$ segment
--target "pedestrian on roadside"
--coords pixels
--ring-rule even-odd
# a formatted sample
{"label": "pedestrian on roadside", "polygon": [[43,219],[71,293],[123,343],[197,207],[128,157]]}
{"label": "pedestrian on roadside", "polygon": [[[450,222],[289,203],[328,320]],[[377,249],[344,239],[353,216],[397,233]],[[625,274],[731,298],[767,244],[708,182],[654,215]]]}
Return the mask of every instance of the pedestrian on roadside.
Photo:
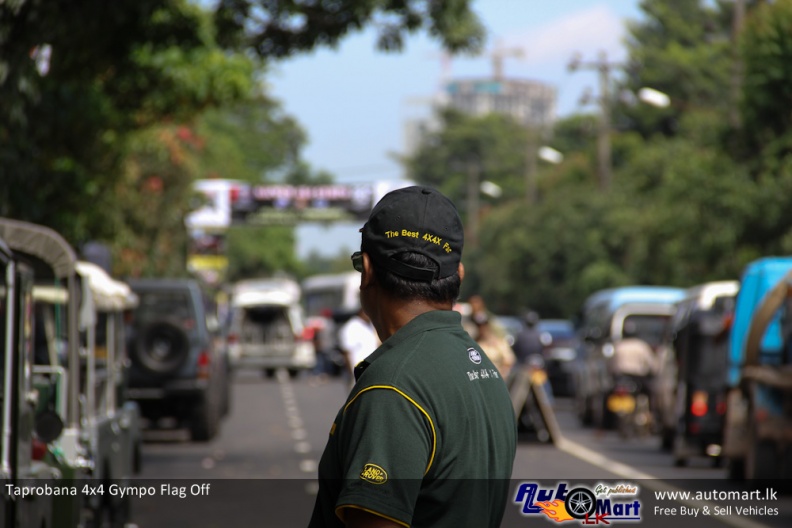
{"label": "pedestrian on roadside", "polygon": [[334,374],[335,367],[333,359],[333,351],[336,345],[335,340],[336,328],[331,309],[323,308],[318,316],[312,317],[309,321],[314,331],[313,336],[313,341],[316,353],[317,362],[314,371],[316,381],[320,383],[325,381],[327,377]]}
{"label": "pedestrian on roadside", "polygon": [[465,271],[462,265],[463,227],[452,201],[429,187],[413,186],[390,192],[379,201],[362,230],[361,250],[352,255],[353,266],[361,273],[361,302],[383,344],[355,368],[356,384],[335,419],[319,467],[319,489],[309,527],[412,527],[455,528],[465,526],[483,528],[500,526],[508,498],[517,437],[515,418],[506,385],[496,368],[462,327],[460,314],[452,310]]}
{"label": "pedestrian on roadside", "polygon": [[540,356],[542,355],[544,345],[541,340],[541,336],[537,326],[540,319],[538,314],[534,311],[527,311],[523,316],[523,328],[516,334],[513,349],[518,363],[522,365],[528,364],[531,357]]}
{"label": "pedestrian on roadside", "polygon": [[484,313],[479,313],[473,317],[473,321],[477,329],[475,339],[499,371],[501,376],[504,380],[508,380],[511,369],[515,362],[515,355],[511,347],[505,337],[497,335],[494,329],[490,318]]}
{"label": "pedestrian on roadside", "polygon": [[380,344],[376,331],[368,316],[361,307],[357,313],[350,318],[341,328],[338,333],[339,346],[345,358],[347,371],[348,380],[350,380],[350,387],[354,385],[354,368],[374,351]]}
{"label": "pedestrian on roadside", "polygon": [[469,297],[467,303],[470,310],[468,318],[463,318],[463,325],[470,335],[474,337],[477,335],[478,329],[475,322],[476,318],[486,318],[489,322],[490,329],[494,332],[496,336],[501,337],[505,339],[507,335],[506,328],[500,323],[495,315],[488,308],[482,296],[478,294],[474,294]]}

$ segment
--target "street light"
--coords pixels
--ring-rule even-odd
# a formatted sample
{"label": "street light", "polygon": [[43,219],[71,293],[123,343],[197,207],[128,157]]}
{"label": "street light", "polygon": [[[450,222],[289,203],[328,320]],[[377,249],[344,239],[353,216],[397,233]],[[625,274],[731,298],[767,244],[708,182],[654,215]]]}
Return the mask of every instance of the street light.
{"label": "street light", "polygon": [[540,159],[549,163],[555,164],[559,164],[563,161],[564,157],[562,153],[555,149],[551,147],[547,146],[542,146],[538,151],[538,155]]}
{"label": "street light", "polygon": [[480,192],[494,199],[499,199],[502,195],[502,188],[498,185],[493,182],[489,181],[483,181],[480,185]]}
{"label": "street light", "polygon": [[647,104],[660,108],[666,108],[670,106],[671,102],[670,97],[664,93],[649,87],[643,87],[638,92],[638,96],[639,100]]}

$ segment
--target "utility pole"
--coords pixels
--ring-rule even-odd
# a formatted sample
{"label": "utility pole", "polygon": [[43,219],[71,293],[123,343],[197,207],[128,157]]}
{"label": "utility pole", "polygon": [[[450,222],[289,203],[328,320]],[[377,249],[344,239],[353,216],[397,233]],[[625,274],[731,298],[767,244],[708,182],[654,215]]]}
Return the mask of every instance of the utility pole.
{"label": "utility pole", "polygon": [[466,164],[467,178],[467,206],[468,228],[468,234],[466,238],[466,246],[473,248],[478,247],[479,217],[480,203],[479,197],[480,187],[480,181],[479,168],[477,162],[469,159]]}
{"label": "utility pole", "polygon": [[532,205],[537,204],[537,185],[538,159],[538,135],[536,130],[529,125],[526,136],[527,140],[525,166],[525,197],[527,204]]}
{"label": "utility pole", "polygon": [[734,0],[734,10],[732,22],[732,55],[733,53],[732,66],[731,85],[729,117],[730,125],[735,129],[739,128],[740,124],[740,116],[738,108],[739,96],[742,83],[743,66],[739,54],[739,38],[744,24],[745,14],[745,0]]}
{"label": "utility pole", "polygon": [[601,51],[597,60],[588,62],[581,60],[580,55],[575,55],[567,66],[571,72],[583,68],[596,70],[599,75],[599,95],[600,115],[597,142],[598,164],[598,176],[601,190],[607,191],[611,185],[612,175],[611,146],[611,121],[610,76],[612,68],[621,67],[621,63],[608,62],[606,52]]}

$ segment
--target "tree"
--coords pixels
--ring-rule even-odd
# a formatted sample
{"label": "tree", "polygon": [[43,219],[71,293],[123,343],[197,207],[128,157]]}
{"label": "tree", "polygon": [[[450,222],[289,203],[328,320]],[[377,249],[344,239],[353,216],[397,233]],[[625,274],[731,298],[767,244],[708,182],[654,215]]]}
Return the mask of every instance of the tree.
{"label": "tree", "polygon": [[187,126],[162,125],[147,128],[129,135],[127,142],[127,154],[124,158],[121,177],[117,179],[112,190],[116,196],[123,197],[111,205],[116,227],[109,241],[115,257],[115,272],[122,276],[185,276],[188,239],[184,219],[192,207],[188,199],[192,192],[195,153],[200,147],[200,143]]}
{"label": "tree", "polygon": [[[500,186],[506,196],[525,196],[525,149],[528,142],[527,130],[510,117],[494,114],[479,117],[471,116],[450,109],[441,112],[439,118],[441,125],[439,130],[428,134],[414,154],[403,159],[410,178],[417,182],[437,187],[458,204],[463,205],[468,201],[468,180],[471,171],[476,171],[479,182],[490,181]],[[492,203],[493,197],[482,196],[483,208]]]}
{"label": "tree", "polygon": [[279,103],[261,92],[253,95],[249,99],[219,108],[211,108],[201,114],[196,121],[195,132],[201,139],[203,144],[200,154],[198,178],[210,178],[219,177],[259,183],[276,172],[283,175],[305,170],[300,154],[307,140],[305,132],[293,118],[285,114]]}
{"label": "tree", "polygon": [[792,25],[792,4],[788,0],[762,4],[751,11],[741,41],[741,48],[744,65],[744,75],[741,105],[743,126],[742,136],[747,154],[763,151],[773,158],[784,156],[792,151],[792,70],[790,66],[792,59],[792,37],[789,32]]}
{"label": "tree", "polygon": [[271,276],[279,272],[287,272],[295,275],[299,274],[301,267],[294,250],[295,245],[294,228],[273,226],[264,228],[260,227],[242,227],[230,229],[227,234],[228,254],[230,268],[228,274],[230,280],[255,277]]}
{"label": "tree", "polygon": [[[240,53],[227,53],[215,43],[211,18],[200,8],[184,0],[103,2],[95,0],[80,0],[66,4],[31,0],[0,4],[0,37],[3,50],[0,94],[0,214],[52,226],[76,245],[90,239],[112,239],[121,225],[118,202],[128,195],[116,194],[128,150],[141,142],[129,135],[155,125],[184,122],[206,108],[247,97],[252,88],[254,61]],[[30,58],[31,53],[49,50],[50,60],[37,63]]]}
{"label": "tree", "polygon": [[[118,250],[127,272],[160,273],[178,268],[187,237],[178,221],[190,207],[189,180],[214,174],[259,182],[265,172],[274,179],[297,182],[328,181],[331,175],[313,169],[298,156],[305,137],[295,122],[255,88],[264,72],[261,59],[282,57],[323,45],[334,45],[346,34],[367,24],[379,24],[381,49],[397,50],[406,34],[425,28],[450,50],[475,49],[483,39],[483,29],[464,0],[446,2],[357,0],[315,3],[236,0],[220,1],[214,14],[188,0],[76,0],[66,4],[32,0],[16,0],[0,3],[0,185],[0,214],[52,226],[77,246],[90,239],[120,240]],[[258,127],[252,137],[240,132]]]}
{"label": "tree", "polygon": [[721,3],[716,5],[700,0],[643,0],[640,5],[645,15],[641,20],[629,23],[626,44],[630,55],[624,70],[627,74],[617,92],[638,93],[644,86],[666,93],[672,102],[669,108],[660,109],[636,102],[629,105],[617,104],[615,120],[647,137],[658,132],[667,135],[680,135],[679,124],[684,114],[718,112],[725,117],[733,101],[728,97],[733,56],[730,38],[731,27],[730,8]]}
{"label": "tree", "polygon": [[425,28],[431,36],[440,40],[445,48],[451,52],[479,50],[483,44],[485,30],[470,8],[470,0],[445,0],[441,2],[430,0],[342,0],[307,2],[296,0],[219,0],[216,9],[216,21],[225,45],[233,47],[250,47],[263,57],[283,57],[296,53],[309,51],[321,45],[334,46],[351,31],[361,30],[365,25],[378,27],[378,48],[387,51],[401,50],[406,35]]}

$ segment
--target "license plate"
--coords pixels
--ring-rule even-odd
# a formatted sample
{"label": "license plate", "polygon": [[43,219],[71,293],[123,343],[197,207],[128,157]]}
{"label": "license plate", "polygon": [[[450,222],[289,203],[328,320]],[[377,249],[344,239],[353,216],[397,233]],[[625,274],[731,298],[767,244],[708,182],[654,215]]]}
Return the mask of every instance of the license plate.
{"label": "license plate", "polygon": [[544,370],[536,370],[531,372],[530,376],[531,382],[535,385],[540,386],[544,384],[547,380],[547,376]]}
{"label": "license plate", "polygon": [[607,407],[610,412],[619,413],[629,413],[633,411],[636,405],[635,398],[631,395],[610,395],[607,400]]}

